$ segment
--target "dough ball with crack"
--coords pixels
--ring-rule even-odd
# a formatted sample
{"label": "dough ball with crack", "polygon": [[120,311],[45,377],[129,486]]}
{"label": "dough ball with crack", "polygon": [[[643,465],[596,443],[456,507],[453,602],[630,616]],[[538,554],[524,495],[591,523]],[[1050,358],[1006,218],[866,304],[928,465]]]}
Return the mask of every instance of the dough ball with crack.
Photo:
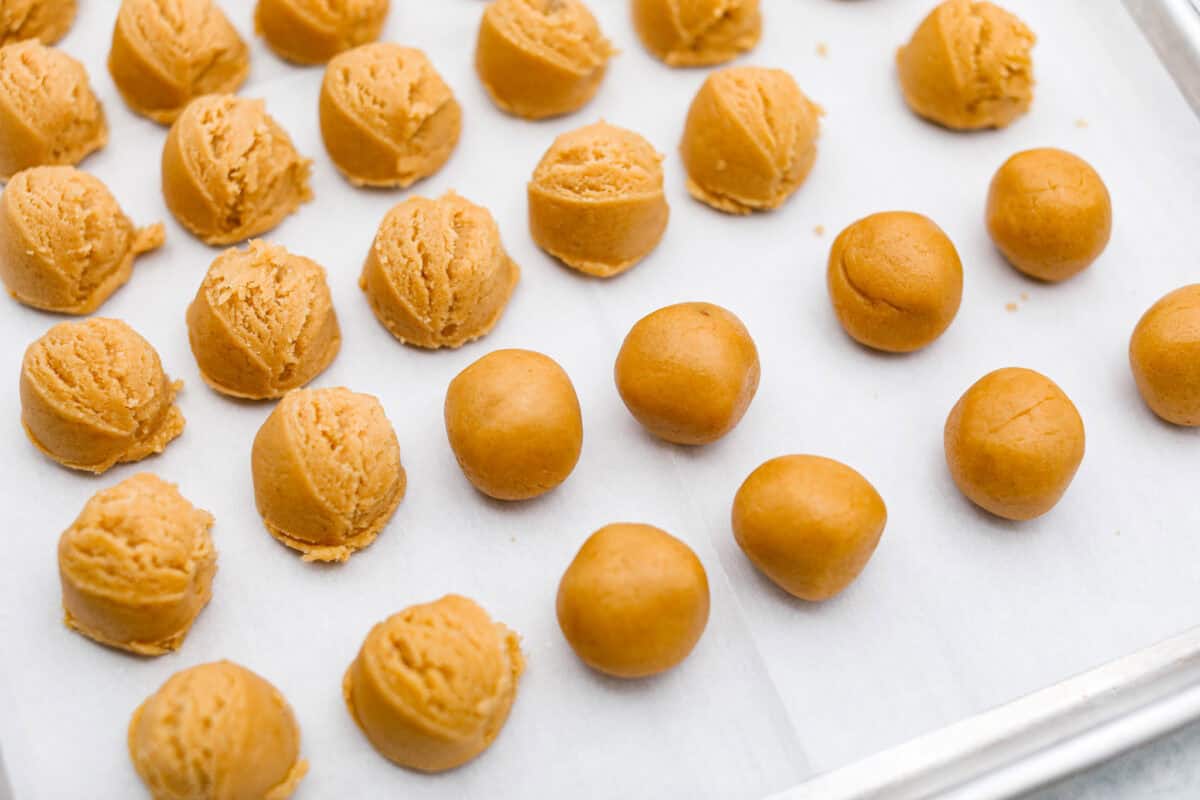
{"label": "dough ball with crack", "polygon": [[377,40],[383,28],[389,9],[389,0],[271,0],[257,0],[254,17],[256,30],[278,56],[294,63],[308,65],[325,63],[341,52]]}
{"label": "dough ball with crack", "polygon": [[71,27],[76,16],[77,0],[5,0],[0,5],[0,46],[28,39],[36,39],[47,45],[53,44],[63,37]]}
{"label": "dough ball with crack", "polygon": [[633,25],[643,44],[652,55],[672,67],[707,66],[726,62],[754,48],[761,37],[762,21],[759,0],[632,0]]}
{"label": "dough ball with crack", "polygon": [[1136,326],[1129,345],[1129,357],[1136,382],[1144,402],[1163,420],[1181,426],[1200,426],[1200,284],[1193,284],[1173,291],[1162,298],[1147,311]]}

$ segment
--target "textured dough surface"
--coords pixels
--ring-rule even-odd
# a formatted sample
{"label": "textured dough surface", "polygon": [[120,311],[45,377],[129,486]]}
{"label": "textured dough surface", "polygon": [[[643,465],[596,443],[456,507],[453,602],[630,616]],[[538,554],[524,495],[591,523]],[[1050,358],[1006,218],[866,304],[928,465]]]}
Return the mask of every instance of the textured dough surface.
{"label": "textured dough surface", "polygon": [[646,49],[657,58],[672,67],[706,66],[726,62],[755,47],[761,37],[762,21],[759,0],[632,0],[633,24]]}
{"label": "textured dough surface", "polygon": [[1169,293],[1153,305],[1140,320],[1131,338],[1129,353],[1132,370],[1141,395],[1149,407],[1165,421],[1182,426],[1200,426],[1200,284],[1192,284]]}
{"label": "textured dough surface", "polygon": [[339,53],[378,39],[384,25],[389,8],[389,0],[258,0],[255,9],[255,28],[273,51],[286,60],[305,65],[325,63]]}
{"label": "textured dough surface", "polygon": [[76,0],[5,0],[0,5],[0,46],[27,39],[37,39],[47,45],[53,44],[65,35],[73,23],[77,8]]}

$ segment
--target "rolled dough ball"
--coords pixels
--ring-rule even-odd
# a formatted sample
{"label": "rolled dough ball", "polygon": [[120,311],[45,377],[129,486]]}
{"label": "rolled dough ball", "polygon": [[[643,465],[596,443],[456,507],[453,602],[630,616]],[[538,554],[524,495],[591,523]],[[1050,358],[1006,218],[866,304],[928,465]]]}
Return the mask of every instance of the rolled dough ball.
{"label": "rolled dough ball", "polygon": [[645,47],[654,56],[672,67],[706,66],[726,62],[755,47],[761,35],[762,22],[759,0],[632,0],[632,12],[634,26]]}
{"label": "rolled dough ball", "polygon": [[276,398],[315,379],[333,360],[340,350],[341,334],[324,269],[310,259],[290,253],[281,246],[253,239],[246,250],[230,249],[218,256],[212,263],[186,315],[190,345],[204,380],[215,390],[231,396],[250,399]]}
{"label": "rolled dough ball", "polygon": [[251,463],[256,504],[268,532],[281,543],[304,554],[303,561],[344,561],[373,542],[389,521],[404,496],[407,476],[402,466],[398,439],[378,400],[370,395],[354,393],[344,388],[298,389],[285,395],[258,431],[252,446]]}
{"label": "rolled dough ball", "polygon": [[118,463],[134,462],[162,451],[184,428],[185,420],[174,400],[183,382],[174,382],[165,374],[156,350],[127,324],[116,319],[94,318],[57,324],[27,348],[20,377],[21,421],[31,442],[50,458],[69,468],[101,474]]}
{"label": "rolled dough ball", "polygon": [[572,113],[587,104],[596,93],[605,74],[608,60],[617,52],[603,34],[594,16],[581,0],[495,0],[486,7],[481,20],[475,52],[475,67],[482,83],[497,106],[511,114],[532,120]]}
{"label": "rolled dough ball", "polygon": [[1136,383],[1145,402],[1161,418],[1176,425],[1200,426],[1200,284],[1192,284],[1169,293],[1152,306],[1139,321],[1131,338],[1129,356]]}
{"label": "rolled dough ball", "polygon": [[342,52],[378,39],[389,11],[389,0],[262,0],[258,0],[255,10],[255,28],[274,52],[282,58],[302,65],[323,64]]}
{"label": "rolled dough ball", "polygon": [[987,226],[993,242],[1015,268],[1034,278],[1054,282],[1065,280],[1084,270],[1099,257],[1109,242],[1112,226],[1112,211],[1110,195],[1101,177],[1088,163],[1068,152],[1051,148],[1023,151],[1011,157],[996,173],[990,185],[987,204]]}
{"label": "rolled dough ball", "polygon": [[179,649],[195,619],[210,600],[217,557],[209,531],[214,518],[185,499],[174,486],[149,473],[139,473],[108,489],[96,492],[58,542],[58,560],[66,625],[89,638],[106,645],[148,656],[160,655]]}
{"label": "rolled dough ball", "polygon": [[13,298],[35,308],[69,314],[90,314],[130,279],[136,257],[162,246],[165,232],[162,223],[136,229],[104,184],[99,179],[68,166],[31,167],[14,175],[0,198],[0,277]]}
{"label": "rolled dough ball", "polygon": [[499,320],[518,281],[521,271],[504,250],[497,224],[489,211],[450,191],[436,199],[414,196],[393,207],[382,221],[366,258],[359,283],[377,317],[399,341],[425,348],[455,348],[487,334]]}
{"label": "rolled dough ball", "polygon": [[1058,502],[1071,483],[1085,452],[1085,428],[1076,408],[1064,392],[1048,378],[1029,369],[1007,368],[989,373],[968,389],[952,410],[945,425],[944,440],[947,463],[956,485],[971,501],[995,515],[1013,520],[1028,520],[1045,514]]}
{"label": "rolled dough ball", "polygon": [[530,232],[538,246],[570,267],[593,276],[610,277],[629,269],[649,254],[662,238],[670,213],[663,189],[662,157],[645,138],[628,130],[600,122],[558,136],[537,165],[527,188]]}
{"label": "rolled dough ball", "polygon": [[713,72],[704,82],[690,106],[679,151],[688,174],[687,189],[695,199],[726,213],[741,214],[778,208],[801,186],[815,163],[822,110],[805,95],[786,71],[753,67],[730,67]]}
{"label": "rolled dough ball", "polygon": [[336,168],[356,186],[406,187],[435,173],[446,163],[458,143],[461,127],[461,109],[451,90],[422,51],[387,42],[360,46],[334,57],[326,68],[319,99],[320,126],[325,146]]}
{"label": "rolled dough ball", "polygon": [[518,635],[492,618],[471,599],[453,594],[427,604],[411,606],[373,627],[343,678],[343,693],[349,712],[376,750],[395,764],[424,772],[439,772],[455,768],[477,757],[492,744],[507,720],[524,666]]}
{"label": "rolled dough ball", "polygon": [[578,657],[593,669],[618,678],[641,678],[667,671],[684,660],[692,651],[706,628],[709,614],[709,587],[703,565],[686,543],[651,525],[617,522],[597,530],[585,542],[562,577],[557,594],[557,617],[563,634]]}
{"label": "rolled dough ball", "polygon": [[445,399],[444,412],[448,441],[465,476],[481,492],[498,500],[525,500],[541,495],[560,485],[572,472],[582,451],[583,428],[578,398],[568,375],[555,361],[537,352],[513,349],[493,351],[473,363],[450,382]]}
{"label": "rolled dough ball", "polygon": [[717,441],[736,426],[746,412],[756,392],[761,372],[756,345],[741,321],[730,311],[709,303],[690,302],[664,307],[639,320],[624,340],[615,363],[615,381],[622,400],[639,423],[657,437],[677,444],[698,445]]}
{"label": "rolled dough ball", "polygon": [[6,181],[21,170],[40,165],[75,165],[107,143],[108,129],[104,112],[90,85],[87,72],[82,64],[64,52],[31,39],[0,47],[0,182]]}
{"label": "rolled dough ball", "polygon": [[285,800],[292,795],[309,767],[299,756],[300,730],[288,702],[272,684],[248,669],[227,660],[199,665],[176,673],[134,711],[128,730],[128,748],[134,767],[154,800],[222,800],[235,798]]}
{"label": "rolled dough ball", "polygon": [[0,6],[0,46],[27,39],[37,39],[47,45],[53,44],[64,36],[73,24],[77,8],[76,0],[5,0]]}
{"label": "rolled dough ball", "polygon": [[837,237],[830,252],[826,281],[835,313],[846,332],[862,345],[889,352],[912,352],[933,343],[950,325],[960,306],[963,283],[962,263],[952,242],[931,219],[911,212],[886,212],[874,214],[851,224]]}
{"label": "rolled dough ball", "polygon": [[897,62],[900,84],[906,103],[919,116],[950,129],[961,130],[1003,128],[1028,111],[1033,99],[1034,83],[1031,52],[1037,37],[1020,19],[993,3],[974,0],[945,0],[924,19],[908,43],[898,51]]}
{"label": "rolled dough ball", "polygon": [[883,533],[887,517],[886,505],[874,487],[860,473],[837,461],[812,455],[789,455],[768,460],[750,474],[736,494],[732,512],[732,525],[736,541],[752,563],[778,586],[794,596],[809,601],[823,601],[838,594],[857,578],[869,561]]}

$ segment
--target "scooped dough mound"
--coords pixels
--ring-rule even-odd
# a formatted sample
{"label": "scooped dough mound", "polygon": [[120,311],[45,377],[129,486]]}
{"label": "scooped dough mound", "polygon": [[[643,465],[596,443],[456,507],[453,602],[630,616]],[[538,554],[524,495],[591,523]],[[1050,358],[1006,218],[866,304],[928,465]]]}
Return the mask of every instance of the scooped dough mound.
{"label": "scooped dough mound", "polygon": [[1132,371],[1143,400],[1160,418],[1175,425],[1200,427],[1200,284],[1191,284],[1169,293],[1153,305],[1138,322],[1130,341],[1129,354]]}
{"label": "scooped dough mound", "polygon": [[634,26],[645,47],[656,57],[671,67],[707,66],[726,62],[755,47],[761,37],[762,21],[759,0],[632,0],[632,10]]}
{"label": "scooped dough mound", "polygon": [[0,6],[0,46],[27,39],[37,39],[46,45],[53,44],[64,36],[73,23],[77,9],[76,0],[5,0]]}
{"label": "scooped dough mound", "polygon": [[286,60],[305,65],[325,63],[341,52],[378,39],[384,25],[389,8],[389,0],[258,0],[255,10],[255,28],[275,53]]}

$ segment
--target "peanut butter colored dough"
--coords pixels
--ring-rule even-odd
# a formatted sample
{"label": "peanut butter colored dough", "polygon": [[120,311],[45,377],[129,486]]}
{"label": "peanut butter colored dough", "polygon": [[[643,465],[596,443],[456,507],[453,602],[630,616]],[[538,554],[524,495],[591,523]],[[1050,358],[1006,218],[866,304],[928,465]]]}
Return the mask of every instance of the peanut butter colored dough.
{"label": "peanut butter colored dough", "polygon": [[519,266],[510,259],[501,242],[499,230],[490,212],[450,191],[436,200],[414,196],[393,207],[383,219],[366,258],[359,283],[377,317],[399,341],[425,348],[455,348],[487,334],[499,320],[520,277]]}
{"label": "peanut butter colored dough", "polygon": [[375,540],[390,519],[405,494],[406,479],[396,435],[378,400],[370,395],[355,393],[343,388],[300,389],[285,395],[260,428],[252,447],[251,462],[256,504],[269,533],[283,544],[304,554],[304,561],[343,561]]}
{"label": "peanut butter colored dough", "polygon": [[406,187],[437,172],[448,160],[458,142],[461,129],[461,109],[451,90],[422,51],[387,42],[360,46],[334,57],[326,68],[319,99],[320,126],[325,146],[336,168],[356,186]]}
{"label": "peanut butter colored dough", "polygon": [[898,50],[897,63],[900,83],[906,102],[917,115],[948,128],[958,130],[1003,128],[1028,111],[1033,99],[1034,83],[1031,52],[1037,37],[1020,19],[992,3],[973,0],[945,0],[930,13],[915,31],[909,43]]}
{"label": "peanut butter colored dough", "polygon": [[833,243],[828,263],[827,284],[834,310],[845,332],[863,345],[888,352],[912,352],[933,343],[950,325],[960,306],[963,283],[962,263],[952,242],[931,219],[911,212],[885,212],[871,215],[848,226]]}
{"label": "peanut butter colored dough", "polygon": [[180,223],[204,242],[211,245],[229,245],[269,231],[313,196],[308,183],[312,162],[297,153],[288,134],[266,113],[264,101],[243,99],[230,95],[207,95],[188,104],[169,130],[162,155],[162,184],[166,204]]}
{"label": "peanut butter colored dough", "polygon": [[121,95],[132,110],[161,124],[171,124],[191,100],[202,95],[234,92],[244,83],[249,71],[249,53],[246,45],[214,0],[123,0],[117,15],[107,66]]}
{"label": "peanut butter colored dough", "polygon": [[322,64],[342,52],[378,39],[389,11],[389,0],[258,0],[255,10],[255,28],[274,52],[282,58],[303,65]]}
{"label": "peanut butter colored dough", "polygon": [[646,524],[618,523],[601,528],[587,539],[563,575],[557,594],[557,616],[562,633],[578,657],[592,668],[614,677],[630,679],[650,676],[669,670],[684,660],[697,644],[707,625],[710,604],[708,582],[703,565],[686,544],[658,528]]}
{"label": "peanut butter colored dough", "polygon": [[77,8],[76,0],[5,0],[0,5],[0,46],[27,39],[37,39],[47,45],[53,44],[64,36],[73,24]]}
{"label": "peanut butter colored dough", "polygon": [[995,515],[1013,520],[1028,520],[1045,514],[1056,504],[1068,488],[1085,454],[1085,428],[1076,408],[1064,392],[1048,378],[1029,369],[1006,368],[989,373],[968,389],[952,410],[945,425],[944,441],[947,463],[956,485],[971,501]]}
{"label": "peanut butter colored dough", "polygon": [[133,765],[154,800],[286,800],[292,795],[309,767],[299,756],[300,730],[288,702],[273,685],[249,669],[225,660],[197,666],[176,673],[134,711],[128,730],[128,748]]}
{"label": "peanut butter colored dough", "polygon": [[755,47],[761,35],[762,22],[759,0],[631,0],[634,26],[645,47],[656,57],[671,67],[705,66],[726,62]]}
{"label": "peanut butter colored dough", "polygon": [[987,204],[987,226],[993,242],[1015,268],[1034,278],[1054,282],[1065,280],[1084,270],[1099,257],[1109,242],[1112,226],[1112,209],[1110,195],[1101,177],[1087,162],[1068,152],[1050,147],[1019,152],[1002,165],[991,182]]}
{"label": "peanut butter colored dough", "polygon": [[537,352],[513,349],[493,351],[473,363],[451,381],[445,398],[444,415],[449,443],[465,476],[480,492],[499,500],[523,500],[542,495],[565,481],[576,465],[582,449],[583,429],[579,401],[569,377],[555,361]]}
{"label": "peanut butter colored dough", "polygon": [[82,64],[64,52],[31,39],[0,47],[0,182],[6,181],[21,170],[38,165],[75,165],[107,143],[108,129],[103,108],[93,93],[86,70]]}
{"label": "peanut butter colored dough", "polygon": [[101,180],[68,166],[32,167],[15,174],[0,197],[0,276],[13,298],[34,308],[72,314],[90,314],[131,277],[135,257],[162,246],[165,232],[162,223],[136,229]]}
{"label": "peanut butter colored dough", "polygon": [[687,189],[695,199],[726,213],[742,214],[779,208],[800,186],[811,172],[816,156],[822,110],[805,95],[786,71],[755,67],[730,67],[713,72],[700,88],[690,106],[680,147],[682,159],[688,174]]}
{"label": "peanut butter colored dough", "polygon": [[97,642],[145,656],[157,656],[179,649],[193,622],[210,599],[217,557],[209,531],[214,521],[210,514],[193,506],[170,484],[150,473],[140,473],[94,495],[59,540],[58,559],[66,626]]}
{"label": "peanut butter colored dough", "polygon": [[605,74],[608,61],[616,52],[587,6],[580,0],[496,0],[488,5],[483,14],[476,43],[475,66],[482,83],[496,105],[506,112],[529,119],[538,119],[571,113],[586,105],[596,93]]}
{"label": "peanut butter colored dough", "polygon": [[630,413],[653,435],[676,444],[697,445],[715,442],[735,427],[746,412],[756,392],[761,372],[756,346],[742,322],[728,310],[712,304],[692,302],[663,307],[638,321],[627,335],[617,357],[614,372],[617,388]]}
{"label": "peanut butter colored dough", "polygon": [[1200,426],[1200,284],[1193,284],[1173,291],[1162,298],[1147,311],[1136,327],[1130,341],[1129,356],[1133,374],[1142,397],[1148,406],[1165,421],[1182,426]]}
{"label": "peanut butter colored dough", "polygon": [[643,136],[601,121],[569,132],[556,138],[537,166],[527,188],[531,236],[540,247],[570,267],[593,276],[610,277],[629,269],[649,254],[662,238],[670,213],[663,189],[662,157]]}
{"label": "peanut butter colored dough", "polygon": [[778,586],[794,596],[809,601],[823,601],[838,594],[857,578],[869,561],[883,533],[887,517],[886,506],[877,491],[860,473],[837,461],[812,455],[789,455],[768,460],[751,473],[736,494],[732,511],[732,525],[736,541],[752,563]]}
{"label": "peanut butter colored dough", "polygon": [[343,696],[353,719],[379,753],[398,765],[423,772],[440,772],[458,767],[477,757],[492,744],[505,723],[515,699],[524,663],[517,634],[489,617],[486,611],[469,598],[451,594],[431,603],[412,606],[373,626],[343,678]]}
{"label": "peanut butter colored dough", "polygon": [[213,389],[231,396],[250,399],[276,398],[311,381],[333,361],[340,349],[341,335],[324,269],[310,259],[290,253],[282,247],[253,239],[246,250],[229,249],[214,260],[186,314],[190,345],[204,379]]}
{"label": "peanut butter colored dough", "polygon": [[50,458],[70,468],[100,474],[118,463],[134,462],[162,451],[184,428],[185,420],[174,400],[183,382],[172,382],[164,372],[158,354],[149,343],[124,322],[103,317],[57,324],[25,350],[20,379],[21,421],[31,442]]}

